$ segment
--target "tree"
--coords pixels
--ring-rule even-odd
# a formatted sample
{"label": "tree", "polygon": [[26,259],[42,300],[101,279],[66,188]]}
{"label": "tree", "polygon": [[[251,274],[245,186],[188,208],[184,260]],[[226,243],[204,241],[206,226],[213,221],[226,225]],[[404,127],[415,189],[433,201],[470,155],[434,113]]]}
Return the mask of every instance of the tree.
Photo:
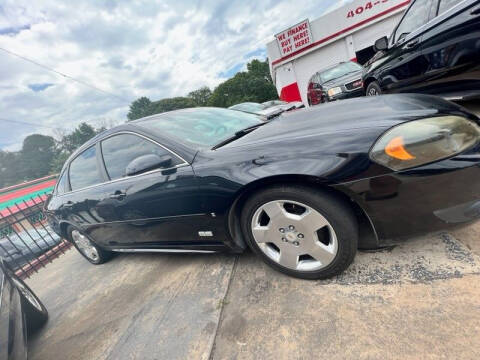
{"label": "tree", "polygon": [[16,184],[22,180],[22,169],[20,156],[20,152],[9,152],[0,150],[0,188]]}
{"label": "tree", "polygon": [[258,78],[260,78],[265,79],[265,80],[273,85],[273,82],[271,77],[270,72],[268,61],[268,58],[264,61],[260,61],[256,59],[255,59],[248,63],[247,65],[247,69],[250,74]]}
{"label": "tree", "polygon": [[103,129],[96,130],[90,125],[86,123],[81,123],[73,132],[63,137],[60,142],[59,147],[61,151],[64,151],[70,154],[79,147],[87,141],[94,137],[98,133]]}
{"label": "tree", "polygon": [[24,178],[31,179],[39,178],[50,174],[51,164],[56,152],[56,145],[53,137],[39,134],[34,134],[29,136],[24,139],[21,154],[22,173]]}
{"label": "tree", "polygon": [[147,116],[151,114],[151,107],[152,103],[150,99],[146,97],[142,97],[131,103],[129,111],[127,115],[128,120],[133,120],[141,118]]}
{"label": "tree", "polygon": [[67,160],[70,155],[69,153],[65,151],[59,150],[52,161],[51,168],[51,173],[58,174],[62,170],[63,166]]}
{"label": "tree", "polygon": [[191,108],[196,106],[195,102],[191,98],[185,97],[175,97],[173,98],[166,98],[152,103],[151,110],[152,110],[150,115],[181,109],[186,108]]}
{"label": "tree", "polygon": [[196,106],[198,106],[203,107],[208,105],[208,102],[212,94],[212,91],[206,86],[194,91],[193,91],[188,94],[188,98],[192,99]]}
{"label": "tree", "polygon": [[218,85],[213,92],[209,100],[209,105],[221,107],[228,107],[243,102],[262,102],[278,98],[276,89],[272,82],[267,61],[252,60],[247,66],[247,72],[239,72],[232,78]]}

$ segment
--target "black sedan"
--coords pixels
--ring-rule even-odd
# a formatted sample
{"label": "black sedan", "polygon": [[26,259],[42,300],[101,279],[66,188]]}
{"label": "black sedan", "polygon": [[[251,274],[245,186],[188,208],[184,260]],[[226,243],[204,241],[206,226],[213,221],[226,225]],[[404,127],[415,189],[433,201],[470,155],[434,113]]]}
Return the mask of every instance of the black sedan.
{"label": "black sedan", "polygon": [[27,285],[13,273],[10,269],[0,258],[0,360],[8,360],[27,359],[27,334],[31,334],[46,322],[48,318],[48,312],[44,306],[37,297]]}
{"label": "black sedan", "polygon": [[369,63],[363,76],[364,85],[367,95],[372,96],[388,93],[412,92],[438,95],[453,100],[476,98],[480,97],[480,0],[414,0],[390,37],[378,39],[374,46],[379,52]]}
{"label": "black sedan", "polygon": [[356,62],[350,61],[333,65],[318,72],[310,78],[307,89],[307,99],[310,106],[326,102],[350,98],[359,97],[365,95],[363,87],[362,75],[364,68]]}
{"label": "black sedan", "polygon": [[47,203],[46,212],[52,228],[62,236],[71,240],[82,255],[94,265],[106,261],[112,252],[210,252],[225,251],[242,252],[248,247],[274,268],[293,276],[311,279],[328,277],[341,273],[352,262],[358,247],[370,248],[392,243],[414,234],[440,229],[451,223],[467,222],[480,217],[480,122],[477,117],[458,106],[439,98],[422,95],[391,95],[332,102],[316,108],[288,113],[270,122],[251,114],[216,108],[195,108],[160,114],[128,123],[104,132],[88,142],[72,155],[64,167],[53,195]]}

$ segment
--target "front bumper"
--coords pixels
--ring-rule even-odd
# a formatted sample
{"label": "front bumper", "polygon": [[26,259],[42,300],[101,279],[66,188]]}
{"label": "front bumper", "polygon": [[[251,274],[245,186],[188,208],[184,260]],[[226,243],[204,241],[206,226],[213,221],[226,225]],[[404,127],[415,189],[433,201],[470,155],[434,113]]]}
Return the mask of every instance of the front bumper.
{"label": "front bumper", "polygon": [[361,87],[354,90],[349,91],[345,91],[345,89],[343,92],[333,96],[334,97],[327,96],[328,101],[333,101],[346,99],[351,98],[361,97],[365,95],[365,91],[364,91],[363,87]]}
{"label": "front bumper", "polygon": [[347,194],[362,207],[369,218],[377,235],[379,244],[395,242],[403,238],[448,228],[450,224],[466,223],[480,218],[480,148],[475,151],[425,166],[409,170],[351,182],[334,186],[339,190]]}

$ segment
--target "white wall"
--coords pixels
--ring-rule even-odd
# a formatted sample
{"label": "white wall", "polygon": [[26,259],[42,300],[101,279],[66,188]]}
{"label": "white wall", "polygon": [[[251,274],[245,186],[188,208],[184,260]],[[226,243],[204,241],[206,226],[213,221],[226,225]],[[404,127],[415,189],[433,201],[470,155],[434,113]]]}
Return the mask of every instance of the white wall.
{"label": "white wall", "polygon": [[[285,60],[281,60],[280,50],[275,39],[267,44],[267,52],[270,63],[271,74],[280,95],[282,88],[293,83],[297,82],[303,103],[307,104],[306,93],[309,79],[317,71],[341,61],[347,61],[355,57],[356,52],[374,44],[375,40],[383,36],[389,36],[401,17],[408,5],[405,0],[372,1],[371,4],[378,3],[370,9],[365,10],[360,14],[356,14],[352,17],[348,17],[349,11],[354,11],[359,7],[363,7],[370,1],[362,0],[357,0],[347,5],[311,22],[311,29],[314,42],[317,42],[341,31],[346,31],[312,48],[302,52]],[[360,23],[361,25],[351,29],[349,28]],[[386,14],[382,13],[390,9],[394,9]],[[292,19],[292,24],[296,23],[298,19]],[[371,19],[366,24],[360,22]]]}

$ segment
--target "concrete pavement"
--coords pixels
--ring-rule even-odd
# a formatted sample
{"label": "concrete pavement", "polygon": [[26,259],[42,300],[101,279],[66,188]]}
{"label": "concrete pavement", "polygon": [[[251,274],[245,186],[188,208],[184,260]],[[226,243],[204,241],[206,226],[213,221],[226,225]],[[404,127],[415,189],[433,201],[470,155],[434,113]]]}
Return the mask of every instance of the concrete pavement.
{"label": "concrete pavement", "polygon": [[252,255],[194,255],[122,254],[103,266],[92,266],[72,250],[27,280],[50,311],[50,322],[30,343],[30,359],[311,359],[320,357],[366,359],[424,358],[429,359],[453,358],[480,359],[480,228],[479,223],[468,228],[449,233],[434,234],[412,240],[389,251],[358,254],[354,263],[342,276],[326,281],[306,281],[290,278],[272,270]]}

